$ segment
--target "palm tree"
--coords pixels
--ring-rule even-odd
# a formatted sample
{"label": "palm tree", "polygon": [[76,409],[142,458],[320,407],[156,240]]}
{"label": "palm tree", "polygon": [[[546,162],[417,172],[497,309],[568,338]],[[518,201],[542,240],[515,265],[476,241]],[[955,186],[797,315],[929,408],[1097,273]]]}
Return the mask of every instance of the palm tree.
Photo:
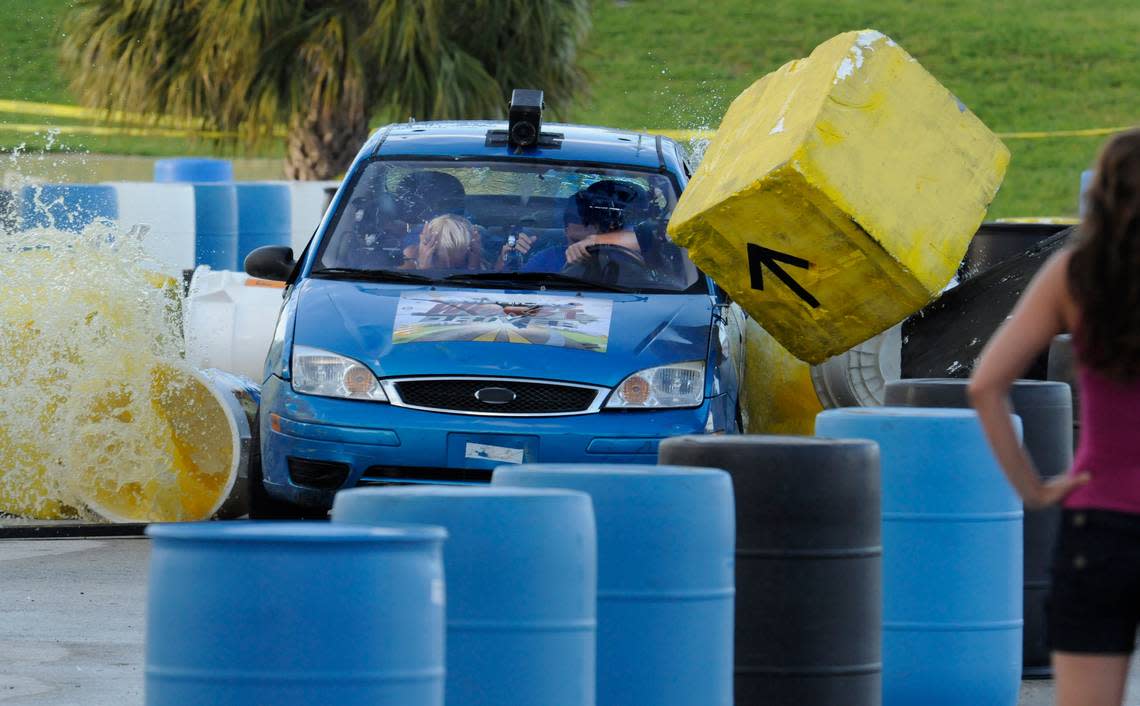
{"label": "palm tree", "polygon": [[589,0],[79,0],[66,18],[63,59],[79,102],[90,107],[151,115],[158,119],[189,121],[222,142],[254,144],[286,129],[286,174],[293,179],[322,179],[342,173],[368,135],[370,119],[450,119],[503,117],[510,88],[543,88],[553,116],[565,115],[573,99],[586,89],[586,77],[578,65],[578,51],[590,27]]}

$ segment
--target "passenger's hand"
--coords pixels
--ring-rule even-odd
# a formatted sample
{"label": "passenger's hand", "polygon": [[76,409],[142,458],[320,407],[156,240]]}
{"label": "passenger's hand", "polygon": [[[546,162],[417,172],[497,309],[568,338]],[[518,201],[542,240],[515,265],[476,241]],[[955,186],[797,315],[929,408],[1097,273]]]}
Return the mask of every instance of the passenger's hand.
{"label": "passenger's hand", "polygon": [[568,264],[573,264],[587,259],[591,257],[591,253],[586,249],[597,244],[597,240],[595,236],[591,235],[570,245],[566,251],[566,259]]}
{"label": "passenger's hand", "polygon": [[512,252],[516,252],[522,257],[526,256],[530,251],[533,245],[537,241],[537,236],[530,236],[521,232],[515,235],[515,243],[513,247],[510,244],[509,240],[502,247],[497,261],[494,268],[498,271],[503,271],[506,265],[508,254]]}
{"label": "passenger's hand", "polygon": [[426,228],[421,232],[419,242],[421,254],[429,254],[435,251],[439,243],[440,233]]}
{"label": "passenger's hand", "polygon": [[1072,492],[1078,488],[1087,484],[1091,480],[1091,476],[1087,471],[1050,478],[1040,485],[1033,497],[1023,499],[1024,505],[1029,509],[1044,509],[1060,502]]}
{"label": "passenger's hand", "polygon": [[[528,254],[537,239],[537,236],[531,236],[521,232],[516,235],[515,243],[513,249],[524,256]],[[500,255],[500,261],[505,260],[507,253],[512,250],[512,246],[508,242],[503,245]]]}

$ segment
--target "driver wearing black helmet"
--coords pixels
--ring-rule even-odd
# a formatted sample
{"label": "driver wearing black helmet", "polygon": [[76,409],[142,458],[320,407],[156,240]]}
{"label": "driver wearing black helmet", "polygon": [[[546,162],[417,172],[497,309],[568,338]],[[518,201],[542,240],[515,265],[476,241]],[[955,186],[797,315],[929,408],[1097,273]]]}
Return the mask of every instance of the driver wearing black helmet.
{"label": "driver wearing black helmet", "polygon": [[[640,252],[636,235],[632,229],[638,218],[637,208],[644,208],[648,200],[645,191],[635,184],[613,180],[601,180],[580,191],[569,199],[564,214],[564,223],[567,246],[556,246],[540,251],[528,260],[522,269],[527,272],[560,272],[567,266],[591,258],[588,248],[598,245],[610,245],[622,247],[634,253]],[[529,238],[521,252],[525,253],[534,242]]]}

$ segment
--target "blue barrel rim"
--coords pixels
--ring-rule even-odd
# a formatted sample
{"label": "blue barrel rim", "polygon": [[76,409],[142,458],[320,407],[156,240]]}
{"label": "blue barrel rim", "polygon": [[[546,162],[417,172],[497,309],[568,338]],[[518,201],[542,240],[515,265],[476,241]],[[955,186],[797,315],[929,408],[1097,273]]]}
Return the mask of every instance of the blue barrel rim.
{"label": "blue barrel rim", "polygon": [[935,407],[879,406],[881,407],[848,407],[825,410],[819,413],[816,417],[868,416],[889,419],[942,419],[965,420],[977,419],[977,413],[971,408]]}
{"label": "blue barrel rim", "polygon": [[715,478],[728,475],[723,470],[708,467],[638,464],[613,464],[593,463],[569,464],[553,463],[549,464],[538,463],[534,464],[503,464],[494,469],[495,475],[501,471],[514,471],[546,475],[563,475],[581,477],[602,477],[647,478],[665,476],[674,478],[685,477]]}
{"label": "blue barrel rim", "polygon": [[509,498],[576,498],[580,497],[589,498],[588,493],[574,489],[497,486],[489,485],[482,486],[416,485],[417,486],[371,487],[362,487],[346,489],[337,493],[334,499],[334,505],[341,498],[400,497],[416,497],[478,499]]}
{"label": "blue barrel rim", "polygon": [[236,188],[246,191],[258,191],[279,192],[283,189],[287,191],[290,182],[283,180],[267,180],[245,181],[236,180],[232,183]]}
{"label": "blue barrel rim", "polygon": [[665,438],[661,443],[666,443],[675,439],[683,439],[688,443],[703,446],[732,446],[745,442],[751,445],[773,446],[786,445],[801,447],[828,447],[835,448],[852,447],[856,448],[876,443],[872,440],[855,437],[829,437],[786,434],[749,434],[715,435],[692,434]]}
{"label": "blue barrel rim", "polygon": [[233,160],[211,157],[167,157],[155,159],[152,169],[154,183],[232,183],[234,179]]}
{"label": "blue barrel rim", "polygon": [[178,523],[152,523],[145,528],[145,535],[153,539],[200,542],[289,543],[361,543],[436,542],[447,539],[447,530],[440,526],[427,524],[389,523],[378,525],[305,521],[255,521],[243,524],[205,521]]}

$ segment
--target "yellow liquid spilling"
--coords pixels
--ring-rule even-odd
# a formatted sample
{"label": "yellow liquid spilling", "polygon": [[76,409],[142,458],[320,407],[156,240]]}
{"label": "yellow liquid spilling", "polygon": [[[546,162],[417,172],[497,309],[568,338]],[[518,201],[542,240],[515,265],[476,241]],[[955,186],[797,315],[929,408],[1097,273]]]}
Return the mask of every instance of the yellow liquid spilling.
{"label": "yellow liquid spilling", "polygon": [[237,464],[236,428],[223,402],[205,377],[184,365],[178,311],[180,291],[175,279],[156,275],[137,240],[102,222],[79,234],[44,228],[0,236],[0,513],[40,519],[100,517],[114,521],[172,521],[206,519],[216,511],[233,487]]}

